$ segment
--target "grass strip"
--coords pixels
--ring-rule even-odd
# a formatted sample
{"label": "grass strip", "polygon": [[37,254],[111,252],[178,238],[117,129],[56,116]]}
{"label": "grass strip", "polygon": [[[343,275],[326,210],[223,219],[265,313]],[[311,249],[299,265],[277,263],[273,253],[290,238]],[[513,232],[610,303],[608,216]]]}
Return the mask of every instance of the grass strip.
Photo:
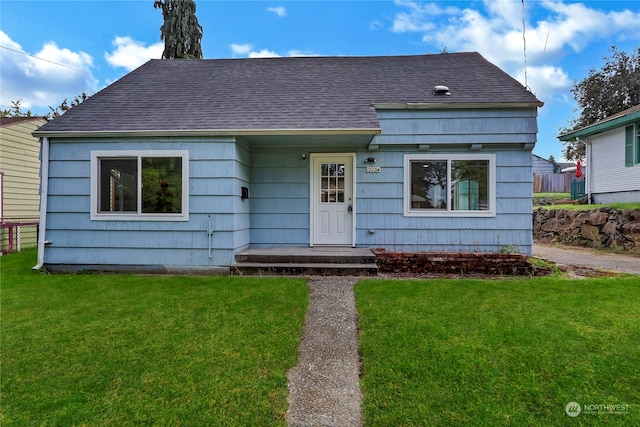
{"label": "grass strip", "polygon": [[[359,318],[365,422],[367,426],[458,425],[569,425],[640,425],[640,281],[636,278],[569,280],[554,278],[541,278],[528,280],[366,280],[355,286]],[[564,407],[570,402],[578,402],[585,408],[579,417],[569,418]],[[604,408],[591,405],[629,405],[618,413],[606,412]]]}
{"label": "grass strip", "polygon": [[286,372],[295,365],[308,301],[306,281],[295,279],[243,277],[183,277],[91,274],[53,275],[31,272],[30,267],[35,263],[35,252],[1,257],[2,412],[0,422],[7,426],[40,425],[91,426],[164,425],[178,426],[209,425],[239,426],[254,425],[285,425],[288,392]]}

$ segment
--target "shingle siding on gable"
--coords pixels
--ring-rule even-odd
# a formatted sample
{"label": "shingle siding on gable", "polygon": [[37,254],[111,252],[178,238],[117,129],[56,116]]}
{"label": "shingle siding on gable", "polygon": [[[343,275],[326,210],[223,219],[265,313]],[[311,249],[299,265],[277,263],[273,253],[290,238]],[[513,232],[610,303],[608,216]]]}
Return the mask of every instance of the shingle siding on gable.
{"label": "shingle siding on gable", "polygon": [[382,134],[375,137],[374,144],[430,144],[439,145],[443,144],[500,143],[535,143],[537,130],[537,112],[535,108],[514,108],[512,109],[463,109],[441,110],[382,110],[378,112],[382,130]]}

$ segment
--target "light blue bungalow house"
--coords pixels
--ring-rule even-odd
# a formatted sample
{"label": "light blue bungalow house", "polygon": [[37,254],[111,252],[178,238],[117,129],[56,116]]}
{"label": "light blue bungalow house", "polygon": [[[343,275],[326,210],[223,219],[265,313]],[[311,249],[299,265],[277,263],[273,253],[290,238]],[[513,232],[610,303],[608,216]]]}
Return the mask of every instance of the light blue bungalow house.
{"label": "light blue bungalow house", "polygon": [[135,270],[163,266],[174,271],[196,269],[228,271],[237,253],[248,248],[330,246],[382,248],[392,251],[478,252],[497,253],[506,248],[530,255],[532,248],[532,150],[536,141],[538,99],[515,80],[475,52],[413,56],[272,58],[268,59],[151,60],[35,132],[42,141],[42,199],[38,267],[84,269],[118,266]]}

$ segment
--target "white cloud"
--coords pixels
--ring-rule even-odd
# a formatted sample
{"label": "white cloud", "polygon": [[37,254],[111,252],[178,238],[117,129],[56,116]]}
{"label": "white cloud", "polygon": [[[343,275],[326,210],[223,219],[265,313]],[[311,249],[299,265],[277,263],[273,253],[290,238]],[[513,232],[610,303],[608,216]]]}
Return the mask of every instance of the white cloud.
{"label": "white cloud", "polygon": [[[549,66],[532,66],[527,68],[527,85],[536,96],[544,102],[555,94],[567,92],[573,83],[566,72],[559,67]],[[524,85],[525,81],[524,68],[514,77]]]}
{"label": "white cloud", "polygon": [[252,58],[262,58],[277,57],[282,56],[273,51],[266,49],[261,49],[263,50],[249,52],[249,57]]}
{"label": "white cloud", "polygon": [[287,56],[290,57],[312,57],[319,56],[318,54],[306,52],[299,50],[291,50],[287,52]]}
{"label": "white cloud", "polygon": [[[395,15],[391,30],[395,32],[415,32],[422,35],[422,40],[439,51],[446,47],[447,51],[477,51],[510,74],[523,82],[524,49],[522,3],[511,0],[485,0],[474,9],[468,8],[442,7],[435,3],[421,3],[410,0],[396,0],[395,4],[403,9]],[[528,21],[529,11],[525,9],[525,28],[528,70],[528,85],[538,94],[550,95],[567,91],[572,84],[565,71],[555,65],[558,59],[566,55],[568,51],[581,52],[592,42],[607,38],[620,40],[640,39],[640,12],[625,10],[621,12],[604,12],[580,3],[566,3],[556,0],[543,0],[533,6],[527,3],[526,8],[537,7],[547,14],[547,18],[532,22]]]}
{"label": "white cloud", "polygon": [[110,53],[105,53],[105,58],[110,65],[114,67],[120,67],[124,68],[128,71],[135,69],[151,59],[161,59],[164,48],[164,43],[160,42],[147,46],[145,43],[134,40],[128,37],[116,37],[112,43],[116,49]]}
{"label": "white cloud", "polygon": [[236,55],[246,55],[250,53],[253,47],[251,44],[231,44],[231,49],[233,54]]}
{"label": "white cloud", "polygon": [[48,42],[44,44],[40,51],[33,53],[26,52],[4,32],[0,31],[0,45],[9,49],[0,49],[0,79],[2,83],[0,90],[1,108],[7,108],[11,101],[21,100],[22,109],[32,109],[34,114],[44,114],[50,111],[49,106],[55,107],[65,99],[70,99],[83,92],[93,94],[96,90],[98,83],[91,71],[93,60],[91,56],[82,51],[74,52],[68,49],[58,47],[55,42]]}
{"label": "white cloud", "polygon": [[[235,43],[230,46],[233,54],[237,56],[245,56],[251,58],[261,58],[276,57],[280,57],[281,55],[272,50],[264,49],[258,50],[254,50],[253,45],[249,44],[235,44]],[[296,50],[291,52],[297,52]]]}
{"label": "white cloud", "polygon": [[274,13],[279,17],[283,17],[286,16],[286,11],[285,7],[281,6],[276,6],[278,7],[271,7],[267,8],[267,11]]}
{"label": "white cloud", "polygon": [[400,33],[407,32],[415,32],[430,31],[437,28],[437,23],[431,22],[432,18],[438,17],[439,20],[442,15],[454,15],[459,13],[459,9],[452,7],[442,8],[435,3],[421,4],[415,1],[409,0],[395,0],[395,4],[409,10],[396,14],[392,27],[392,31]]}

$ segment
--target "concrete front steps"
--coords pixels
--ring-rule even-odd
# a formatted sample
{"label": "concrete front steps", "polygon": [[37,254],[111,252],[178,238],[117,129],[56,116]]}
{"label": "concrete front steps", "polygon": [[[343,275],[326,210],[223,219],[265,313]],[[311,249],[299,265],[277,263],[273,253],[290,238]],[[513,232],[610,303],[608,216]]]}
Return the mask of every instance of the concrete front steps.
{"label": "concrete front steps", "polygon": [[297,275],[314,276],[318,275],[325,276],[375,276],[378,272],[375,256],[371,250],[366,248],[336,247],[280,247],[276,248],[250,248],[236,254],[235,261],[230,270],[232,275]]}

